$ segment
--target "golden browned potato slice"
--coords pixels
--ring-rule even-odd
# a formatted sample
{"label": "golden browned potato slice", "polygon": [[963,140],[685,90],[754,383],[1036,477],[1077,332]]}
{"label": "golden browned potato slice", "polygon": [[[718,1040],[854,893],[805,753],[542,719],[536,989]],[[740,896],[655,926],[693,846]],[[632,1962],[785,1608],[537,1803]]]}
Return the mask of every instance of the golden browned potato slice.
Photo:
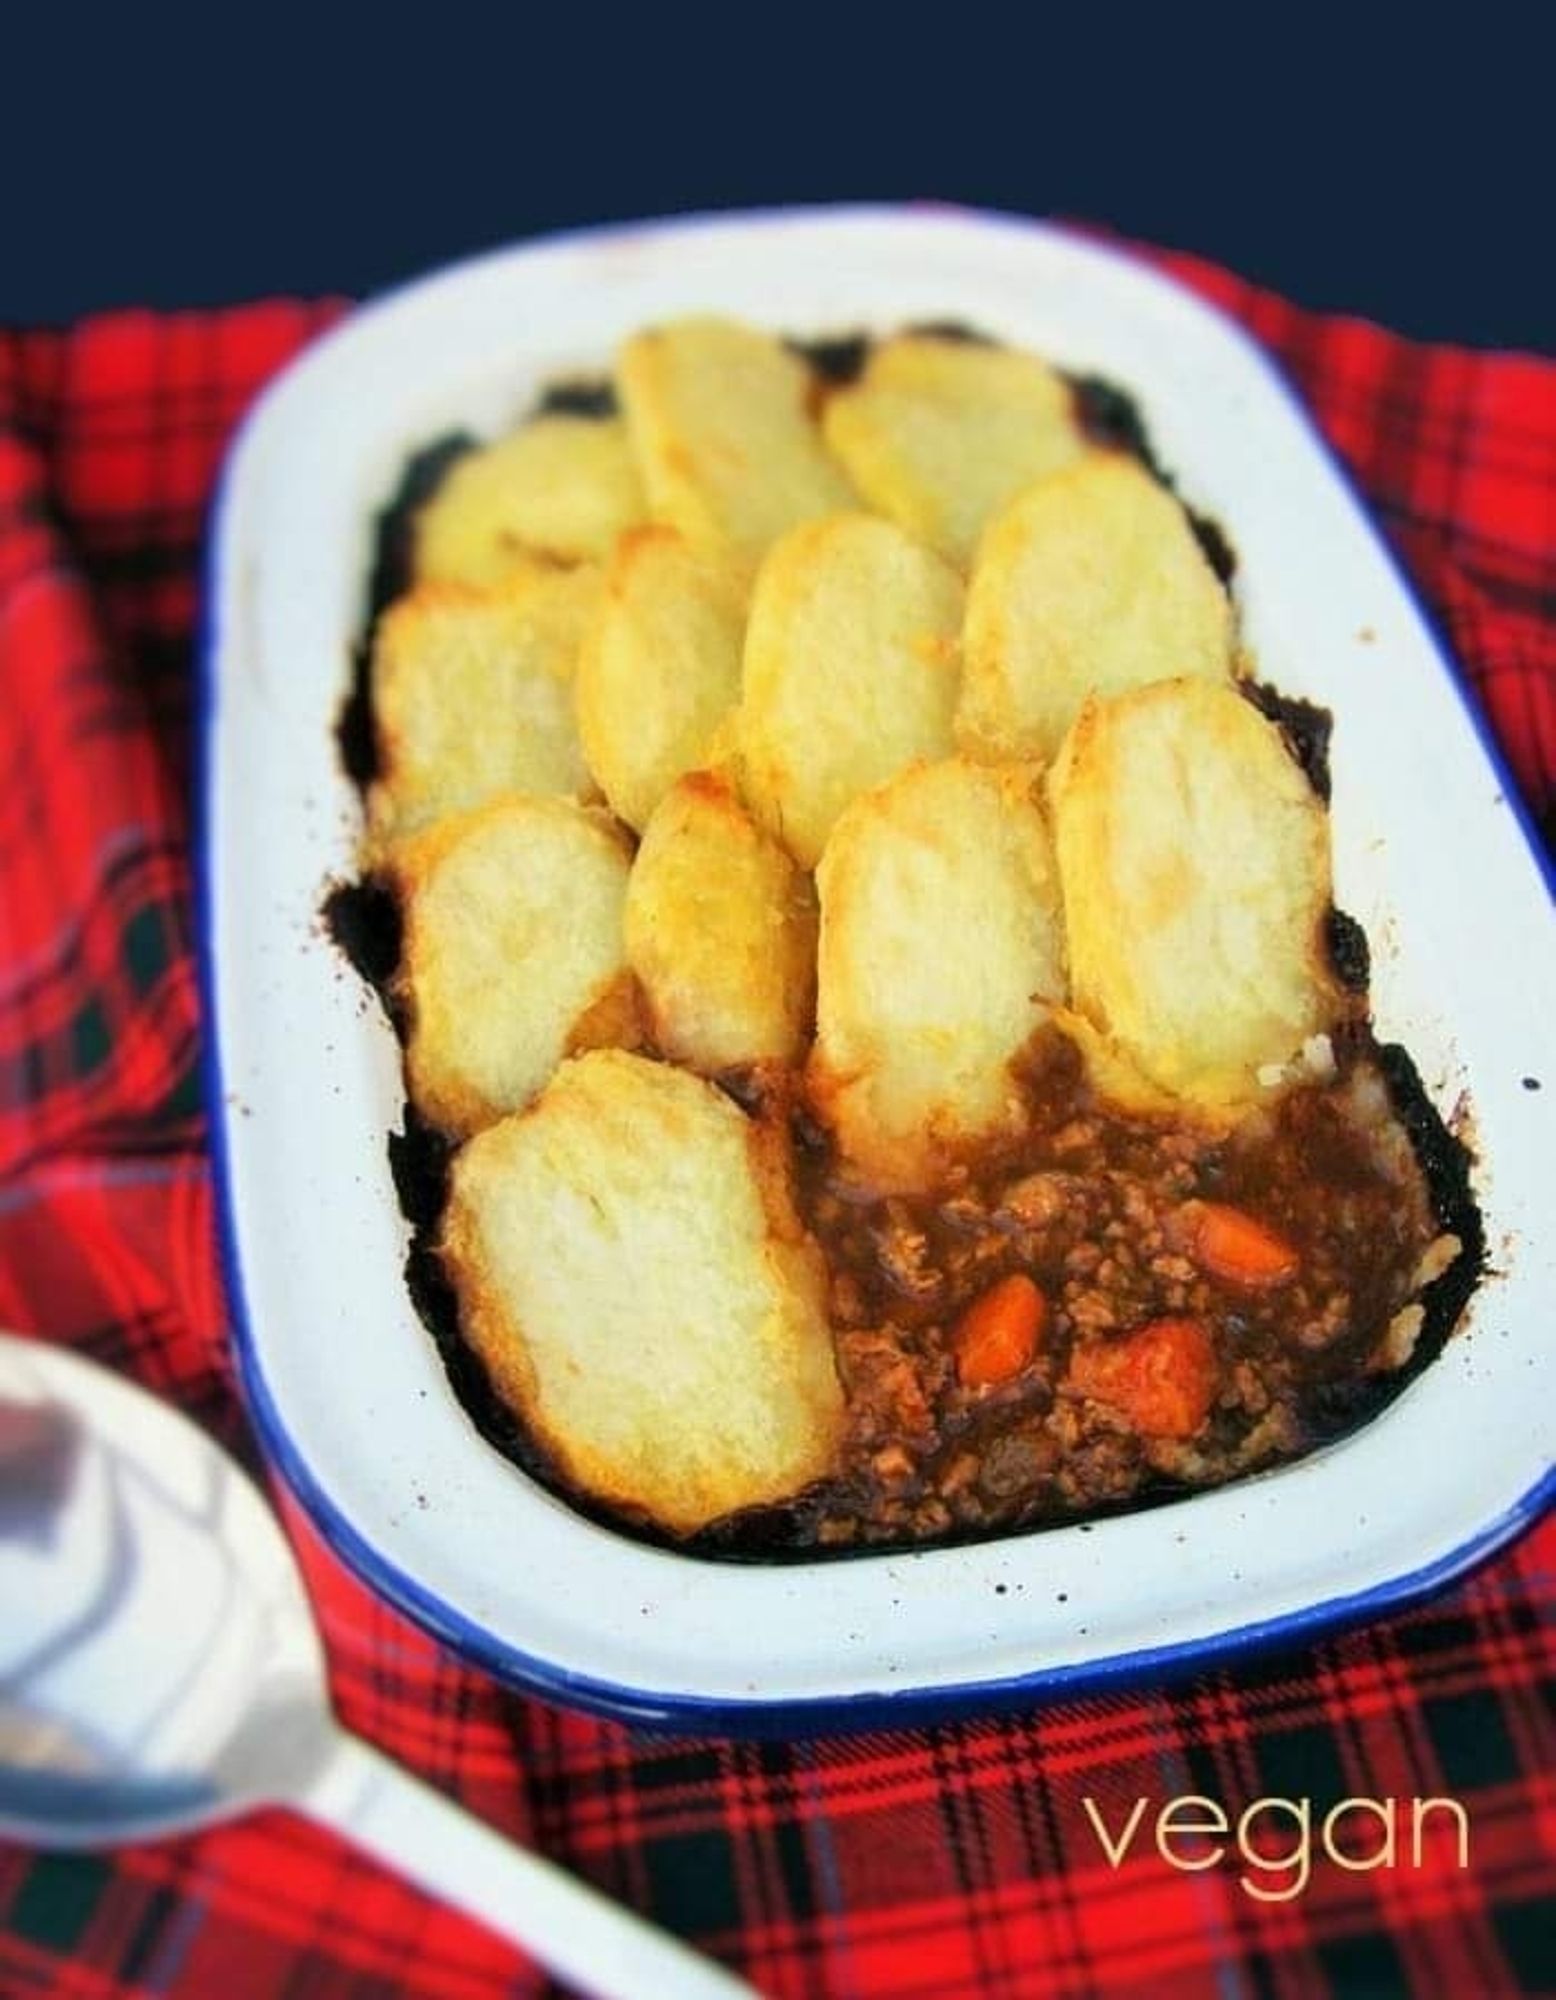
{"label": "golden browned potato slice", "polygon": [[482,1132],[457,1158],[441,1247],[460,1299],[462,1327],[498,1389],[574,1488],[683,1535],[739,1508],[786,1499],[834,1467],[844,1414],[824,1309],[821,1260],[796,1224],[780,1163],[765,1135],[713,1086],[680,1070],[616,1051],[569,1062],[529,1111]]}
{"label": "golden browned potato slice", "polygon": [[369,796],[369,818],[375,836],[404,833],[508,791],[581,796],[591,788],[574,717],[573,677],[584,631],[599,602],[599,573],[594,567],[518,578],[485,590],[456,585],[423,585],[391,606],[376,628],[371,679],[382,771]]}
{"label": "golden browned potato slice", "polygon": [[577,683],[577,719],[587,763],[615,812],[640,831],[676,777],[705,763],[715,733],[739,697],[748,577],[739,561],[723,550],[697,551],[673,528],[652,525],[622,537],[607,568],[602,608],[581,653]]}
{"label": "golden browned potato slice", "polygon": [[957,720],[958,742],[974,754],[1051,756],[1088,693],[1108,695],[1169,677],[1228,678],[1232,666],[1233,622],[1230,602],[1202,553],[1179,503],[1131,459],[1099,452],[1025,491],[992,521],[980,547],[969,587],[963,685]]}
{"label": "golden browned potato slice", "polygon": [[1332,1020],[1335,1004],[1322,939],[1331,886],[1327,813],[1272,725],[1229,685],[1180,679],[1084,706],[1049,776],[1055,840],[1063,891],[1074,1006],[1093,1031],[1100,1081],[1124,1100],[1164,1093],[1216,1113],[1257,1098],[1261,1066],[1283,1064]]}
{"label": "golden browned potato slice", "polygon": [[811,412],[812,376],[804,363],[771,336],[730,320],[705,316],[685,318],[634,336],[618,356],[618,381],[632,442],[652,513],[699,543],[730,543],[753,564],[773,540],[797,522],[849,506],[854,498],[847,482],[827,454]]}
{"label": "golden browned potato slice", "polygon": [[697,771],[672,787],[649,822],[628,883],[625,925],[627,958],[640,983],[655,1042],[667,1055],[710,1073],[764,1060],[794,1061],[799,1055],[812,1013],[815,970],[815,911],[811,884],[782,847],[752,821],[726,778]]}
{"label": "golden browned potato slice", "polygon": [[539,561],[566,565],[606,556],[617,535],[644,518],[645,501],[622,421],[551,413],[537,417],[510,434],[459,458],[417,518],[414,534],[414,572],[421,579],[490,584]]}
{"label": "golden browned potato slice", "polygon": [[878,1185],[903,1189],[926,1184],[966,1141],[1017,1125],[1023,1112],[1010,1065],[1065,994],[1058,892],[1047,830],[1036,799],[1041,774],[1034,765],[990,766],[952,759],[911,770],[850,806],[833,831],[817,876],[821,907],[817,1045],[811,1068],[812,1095],[848,1157]]}
{"label": "golden browned potato slice", "polygon": [[830,396],[822,418],[825,440],[869,503],[964,569],[970,563],[985,522],[1023,488],[1079,458],[1088,448],[1073,415],[1070,389],[1058,374],[1035,356],[982,343],[909,333],[881,343],[872,351],[860,379]]}
{"label": "golden browned potato slice", "polygon": [[840,812],[855,796],[885,781],[913,759],[944,756],[953,748],[952,721],[957,696],[963,588],[955,570],[890,522],[852,513],[802,525],[775,545],[757,576],[746,639],[740,733],[744,780],[752,807],[804,866],[813,867]]}
{"label": "golden browned potato slice", "polygon": [[604,815],[561,799],[508,798],[439,824],[393,848],[386,867],[402,899],[404,938],[396,995],[408,1012],[406,1067],[409,1096],[426,1121],[445,1132],[461,1136],[530,1101],[567,1052],[636,1039],[636,1006],[624,956],[622,922],[629,863],[623,840]]}

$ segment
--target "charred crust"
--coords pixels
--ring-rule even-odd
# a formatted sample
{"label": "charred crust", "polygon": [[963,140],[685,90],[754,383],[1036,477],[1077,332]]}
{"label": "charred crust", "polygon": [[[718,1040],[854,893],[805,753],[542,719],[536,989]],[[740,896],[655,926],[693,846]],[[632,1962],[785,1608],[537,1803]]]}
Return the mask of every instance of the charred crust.
{"label": "charred crust", "polygon": [[946,343],[996,348],[1002,344],[988,333],[963,321],[952,319],[912,322],[905,330],[907,337],[940,341]]}
{"label": "charred crust", "polygon": [[473,1351],[465,1345],[459,1329],[459,1308],[456,1290],[435,1247],[424,1233],[428,1225],[423,1224],[414,1237],[404,1267],[407,1288],[418,1317],[433,1336],[443,1358],[452,1384],[468,1408],[463,1390],[468,1369],[477,1365]]}
{"label": "charred crust", "polygon": [[1084,436],[1099,448],[1123,452],[1137,461],[1184,506],[1185,516],[1205,559],[1224,589],[1229,589],[1239,563],[1235,547],[1219,521],[1183,503],[1175,482],[1155,451],[1136,397],[1105,377],[1092,375],[1067,375],[1075,419]]}
{"label": "charred crust", "polygon": [[533,411],[534,416],[565,415],[601,421],[614,417],[618,413],[619,403],[614,385],[608,377],[581,377],[550,383],[542,392]]}
{"label": "charred crust", "polygon": [[1332,904],[1325,917],[1325,947],[1330,967],[1342,987],[1350,993],[1361,994],[1368,990],[1370,979],[1370,948],[1365,931],[1359,921]]}
{"label": "charred crust", "polygon": [[1244,698],[1278,728],[1287,749],[1307,777],[1316,796],[1327,805],[1331,796],[1329,749],[1334,720],[1330,710],[1285,693],[1269,683],[1244,680],[1237,685]]}
{"label": "charred crust", "polygon": [[1312,1386],[1303,1405],[1311,1447],[1334,1442],[1372,1421],[1397,1395],[1404,1385],[1404,1376],[1414,1370],[1392,1375],[1358,1374],[1332,1378]]}
{"label": "charred crust", "polygon": [[[407,1291],[416,1314],[434,1342],[453,1394],[479,1434],[496,1450],[530,1476],[577,1504],[555,1466],[497,1391],[475,1347],[464,1337],[458,1293],[439,1248],[454,1150],[447,1140],[422,1123],[407,1103],[404,1135],[390,1135],[391,1164],[403,1209],[413,1229],[404,1269]],[[396,1164],[396,1138],[400,1143],[400,1161]]]}
{"label": "charred crust", "polygon": [[793,341],[786,344],[810,368],[820,384],[830,390],[845,387],[858,379],[867,363],[872,344],[869,336],[860,332]]}
{"label": "charred crust", "polygon": [[781,1060],[763,1059],[722,1070],[711,1075],[708,1080],[750,1120],[778,1125],[788,1132],[797,1097],[797,1073]]}
{"label": "charred crust", "polygon": [[1132,457],[1164,485],[1172,485],[1153,448],[1145,421],[1135,396],[1101,375],[1066,375],[1075,419],[1082,433],[1094,446],[1123,452]]}
{"label": "charred crust", "polygon": [[371,657],[369,645],[363,639],[352,649],[350,685],[338,712],[335,730],[338,751],[345,774],[360,793],[382,774],[382,760],[374,718],[371,683]]}
{"label": "charred crust", "polygon": [[1229,589],[1238,567],[1237,553],[1225,531],[1216,519],[1185,504],[1185,511],[1190,527],[1207,562],[1224,589]]}
{"label": "charred crust", "polygon": [[1427,1320],[1416,1352],[1427,1360],[1439,1350],[1486,1268],[1486,1241],[1484,1220],[1470,1180],[1475,1158],[1467,1145],[1449,1129],[1428,1094],[1413,1058],[1402,1045],[1378,1044],[1375,1057],[1386,1084],[1393,1110],[1409,1139],[1426,1182],[1439,1230],[1456,1235],[1462,1247],[1457,1260],[1421,1293]]}
{"label": "charred crust", "polygon": [[367,593],[366,628],[370,638],[372,627],[385,609],[410,586],[413,568],[415,515],[433,497],[454,464],[476,446],[476,439],[465,431],[455,431],[438,438],[411,456],[391,497],[374,519],[374,552]]}
{"label": "charred crust", "polygon": [[362,979],[389,1005],[389,988],[400,966],[403,950],[403,921],[400,902],[391,883],[383,876],[370,874],[358,880],[340,883],[331,888],[322,907],[322,918],[331,939]]}
{"label": "charred crust", "polygon": [[372,555],[362,636],[352,650],[349,688],[338,712],[335,730],[338,752],[347,778],[362,792],[382,773],[382,760],[373,711],[371,676],[372,633],[381,614],[410,587],[414,566],[414,525],[416,515],[437,490],[453,464],[475,446],[475,439],[463,431],[448,433],[410,456],[392,495],[374,518]]}
{"label": "charred crust", "polygon": [[416,1230],[404,1267],[407,1290],[416,1313],[433,1340],[454,1395],[480,1435],[521,1470],[557,1491],[562,1489],[555,1469],[493,1388],[484,1365],[461,1331],[458,1295],[435,1245],[435,1224],[426,1224]]}
{"label": "charred crust", "polygon": [[483,1360],[464,1334],[458,1292],[440,1250],[443,1221],[451,1189],[451,1172],[456,1149],[447,1137],[425,1123],[407,1100],[404,1111],[404,1132],[388,1136],[390,1165],[402,1211],[411,1226],[411,1240],[403,1269],[407,1291],[417,1316],[432,1339],[454,1395],[479,1435],[504,1457],[551,1490],[578,1504],[553,1462],[495,1388]]}
{"label": "charred crust", "polygon": [[414,1230],[435,1230],[440,1222],[448,1199],[454,1146],[446,1135],[426,1121],[407,1099],[403,1113],[403,1131],[389,1134],[387,1142],[390,1169],[401,1211]]}
{"label": "charred crust", "polygon": [[1453,1262],[1418,1293],[1423,1322],[1408,1363],[1387,1373],[1360,1373],[1323,1382],[1310,1391],[1305,1410],[1314,1444],[1332,1442],[1372,1421],[1441,1353],[1487,1269],[1485,1223],[1470,1182],[1473,1154],[1448,1128],[1426,1091],[1414,1060],[1400,1044],[1378,1044],[1368,1036],[1372,1057],[1387,1088],[1392,1110],[1406,1134],[1425,1180],[1438,1230],[1456,1237],[1461,1247]]}

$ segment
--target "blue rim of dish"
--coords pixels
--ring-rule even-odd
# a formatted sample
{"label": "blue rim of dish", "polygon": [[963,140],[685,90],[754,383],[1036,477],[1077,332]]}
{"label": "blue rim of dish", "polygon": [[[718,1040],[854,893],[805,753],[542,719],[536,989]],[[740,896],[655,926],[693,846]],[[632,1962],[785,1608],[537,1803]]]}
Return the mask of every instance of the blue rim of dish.
{"label": "blue rim of dish", "polygon": [[[365,1538],[324,1489],[291,1437],[259,1365],[239,1261],[217,1015],[214,949],[215,859],[211,838],[216,760],[219,554],[231,478],[241,444],[269,400],[267,385],[228,445],[207,520],[197,644],[197,733],[193,809],[198,971],[203,1020],[200,1057],[209,1128],[219,1252],[241,1388],[264,1452],[329,1546],[366,1584],[438,1640],[506,1684],[580,1710],[655,1730],[775,1738],[916,1726],[961,1715],[1002,1712],[1077,1693],[1130,1689],[1323,1636],[1406,1608],[1443,1590],[1533,1526],[1556,1499],[1556,1466],[1478,1533],[1426,1564],[1368,1588],[1202,1637],[995,1679],[818,1697],[729,1699],[641,1689],[574,1673],[492,1634],[439,1597]],[[820,205],[808,208],[716,212],[554,233],[437,269],[378,296],[340,322],[340,330],[434,281],[510,256],[515,248],[554,247],[720,226],[760,226],[799,219],[889,221],[936,212],[1014,231],[1061,236],[1184,294],[1221,323],[1256,360],[1321,450],[1364,528],[1388,561],[1466,715],[1548,890],[1556,890],[1556,872],[1485,718],[1472,701],[1439,625],[1373,517],[1355,482],[1275,358],[1235,318],[1141,257],[1079,231],[1025,217],[938,203],[918,206]],[[301,351],[309,355],[337,332],[333,327]]]}

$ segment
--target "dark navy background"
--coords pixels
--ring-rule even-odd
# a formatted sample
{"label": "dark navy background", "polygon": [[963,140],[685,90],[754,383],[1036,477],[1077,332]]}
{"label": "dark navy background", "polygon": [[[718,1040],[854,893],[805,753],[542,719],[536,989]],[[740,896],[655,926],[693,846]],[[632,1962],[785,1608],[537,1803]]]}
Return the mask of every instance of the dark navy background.
{"label": "dark navy background", "polygon": [[171,27],[164,12],[62,12],[0,31],[0,322],[55,322],[101,306],[211,304],[276,292],[362,294],[467,252],[545,231],[608,219],[719,206],[925,196],[1088,219],[1219,259],[1313,307],[1361,312],[1419,336],[1544,349],[1553,343],[1551,35],[1539,9],[1365,10],[1244,7],[1221,35],[1191,29],[1179,8],[977,9],[942,0],[932,9],[762,10],[745,3],[698,27],[678,26],[663,7],[631,16],[567,6],[480,14],[454,5],[370,16],[208,8]]}

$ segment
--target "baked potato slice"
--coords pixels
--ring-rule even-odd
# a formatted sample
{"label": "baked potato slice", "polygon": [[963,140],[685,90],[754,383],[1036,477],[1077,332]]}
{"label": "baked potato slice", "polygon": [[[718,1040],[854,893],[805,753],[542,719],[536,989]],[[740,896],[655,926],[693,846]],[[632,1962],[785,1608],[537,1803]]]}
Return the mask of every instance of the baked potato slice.
{"label": "baked potato slice", "polygon": [[617,379],[634,450],[652,513],[699,544],[729,544],[753,565],[772,541],[795,523],[849,506],[854,495],[825,450],[812,411],[813,379],[805,363],[777,339],[732,320],[695,315],[640,333],[627,342],[617,358]]}
{"label": "baked potato slice", "polygon": [[825,441],[868,503],[963,569],[969,566],[985,523],[1023,488],[1073,462],[1089,449],[1074,416],[1070,386],[1037,356],[978,341],[910,332],[875,345],[859,378],[829,397],[822,417]]}
{"label": "baked potato slice", "polygon": [[1086,703],[1062,747],[1048,779],[1074,1004],[1103,1086],[1121,1100],[1148,1103],[1163,1096],[1218,1118],[1260,1097],[1260,1068],[1284,1064],[1333,1021],[1338,1004],[1323,937],[1331,889],[1328,814],[1274,726],[1230,685],[1185,678]]}
{"label": "baked potato slice", "polygon": [[818,872],[820,919],[816,1045],[809,1070],[810,1095],[848,1158],[877,1186],[900,1191],[928,1185],[967,1142],[1018,1127],[1024,1112],[1011,1065],[1065,994],[1058,884],[1039,800],[1040,772],[1033,764],[990,766],[955,758],[911,769],[850,805],[833,830]]}
{"label": "baked potato slice", "polygon": [[785,1500],[834,1467],[844,1411],[824,1308],[824,1266],[795,1219],[774,1139],[711,1085],[678,1069],[619,1052],[598,1052],[565,1065],[530,1110],[480,1133],[456,1158],[440,1247],[459,1296],[462,1328],[493,1382],[571,1487],[682,1536],[740,1508]]}
{"label": "baked potato slice", "polygon": [[1231,602],[1199,546],[1180,503],[1131,458],[1098,452],[1027,489],[991,522],[980,546],[969,584],[963,682],[957,718],[958,744],[976,756],[1051,756],[1087,694],[1112,695],[1156,680],[1192,676],[1222,682],[1232,672],[1234,631]]}
{"label": "baked potato slice", "polygon": [[625,918],[626,957],[640,984],[650,1033],[665,1055],[708,1074],[765,1061],[797,1060],[811,1024],[815,976],[815,905],[810,880],[778,843],[751,819],[727,778],[704,771],[685,775],[670,789],[649,821],[628,882]]}
{"label": "baked potato slice", "polygon": [[559,413],[539,415],[509,434],[459,457],[416,518],[413,534],[413,567],[416,578],[487,585],[540,563],[564,566],[605,557],[618,535],[645,517],[645,499],[622,421]]}
{"label": "baked potato slice", "polygon": [[573,677],[584,632],[599,603],[599,572],[591,566],[572,571],[525,575],[487,589],[426,583],[389,607],[374,632],[371,674],[380,771],[369,794],[369,824],[375,838],[403,834],[508,791],[581,797],[591,789],[574,714]]}
{"label": "baked potato slice", "polygon": [[959,632],[965,599],[960,577],[943,559],[885,519],[848,513],[796,527],[773,547],[757,575],[745,645],[740,730],[743,782],[754,811],[805,867],[814,867],[836,818],[854,797],[884,782],[913,760],[949,754],[959,675]]}
{"label": "baked potato slice", "polygon": [[579,734],[590,769],[616,814],[640,832],[675,779],[705,763],[716,732],[739,697],[748,579],[740,562],[717,548],[699,552],[672,528],[655,524],[622,536],[607,566],[601,607],[580,655],[576,693]]}
{"label": "baked potato slice", "polygon": [[384,868],[402,904],[403,945],[391,995],[407,1020],[406,1071],[409,1097],[425,1121],[445,1133],[460,1137],[529,1102],[568,1052],[637,1040],[636,998],[624,958],[622,923],[629,863],[624,841],[604,815],[561,799],[509,797],[431,828],[391,849]]}

